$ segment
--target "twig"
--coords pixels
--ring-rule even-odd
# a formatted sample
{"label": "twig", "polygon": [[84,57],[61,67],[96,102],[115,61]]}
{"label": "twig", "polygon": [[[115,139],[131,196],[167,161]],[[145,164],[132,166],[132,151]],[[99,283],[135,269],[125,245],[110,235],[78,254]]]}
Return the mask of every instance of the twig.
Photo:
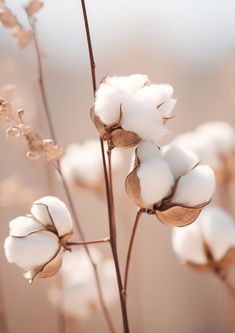
{"label": "twig", "polygon": [[[43,73],[42,66],[40,51],[35,25],[35,22],[28,17],[29,22],[33,33],[33,38],[37,59],[38,66],[39,86],[43,104],[44,108],[45,115],[47,120],[51,136],[54,141],[57,142],[56,136],[51,117],[48,104],[47,99],[43,77]],[[102,291],[99,277],[96,264],[93,260],[89,249],[87,245],[84,245],[85,250],[92,265],[94,273],[98,294],[101,306],[103,312],[108,326],[111,332],[115,333],[111,319],[109,315],[107,307],[106,307]],[[68,186],[64,178],[63,174],[61,170],[60,161],[58,161],[57,170],[61,178],[62,182],[67,198],[70,207],[74,222],[76,226],[82,241],[85,242],[85,237],[78,218]]]}
{"label": "twig", "polygon": [[80,242],[67,242],[66,245],[71,246],[87,245],[92,244],[100,244],[110,242],[110,238],[105,238],[103,239],[95,240]]}
{"label": "twig", "polygon": [[125,291],[127,291],[128,278],[130,265],[131,257],[133,246],[134,240],[141,215],[142,215],[143,211],[142,209],[139,209],[137,212],[133,228],[130,240],[128,249],[126,262],[125,269],[124,286]]}
{"label": "twig", "polygon": [[6,318],[4,303],[2,280],[0,276],[0,302],[1,300],[0,307],[0,326],[1,330],[0,331],[4,333],[8,333],[9,331]]}
{"label": "twig", "polygon": [[[102,139],[100,138],[101,149],[103,165],[105,182],[106,192],[107,205],[108,209],[109,225],[110,237],[110,243],[112,251],[116,272],[118,284],[120,301],[121,305],[123,324],[124,332],[129,333],[129,326],[126,305],[125,298],[119,264],[117,249],[116,234],[115,219],[113,199],[112,179],[111,166],[111,151],[112,150],[108,149],[109,173],[109,179],[108,175],[105,157],[104,150],[104,144]],[[81,4],[82,8],[85,27],[89,56],[93,90],[94,97],[95,97],[96,87],[96,76],[94,56],[93,52],[91,39],[90,34],[89,25],[86,8],[85,0],[81,0]]]}

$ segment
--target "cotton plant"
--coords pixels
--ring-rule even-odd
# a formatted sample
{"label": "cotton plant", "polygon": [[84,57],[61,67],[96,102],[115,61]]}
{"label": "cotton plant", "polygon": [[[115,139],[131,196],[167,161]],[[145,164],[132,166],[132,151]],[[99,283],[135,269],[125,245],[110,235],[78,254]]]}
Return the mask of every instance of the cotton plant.
{"label": "cotton plant", "polygon": [[91,117],[100,135],[105,140],[109,140],[111,147],[123,147],[127,148],[136,146],[142,140],[151,140],[157,144],[161,138],[165,135],[167,131],[163,124],[171,117],[172,111],[175,105],[176,100],[172,98],[173,88],[167,84],[155,84],[151,83],[146,75],[135,74],[124,77],[123,76],[117,77],[106,77],[102,82],[96,93],[94,105],[91,110]]}
{"label": "cotton plant", "polygon": [[[100,144],[98,140],[92,139],[88,139],[81,144],[77,144],[73,143],[68,145],[63,156],[61,160],[61,165],[62,171],[66,180],[69,184],[84,188],[93,191],[100,192],[104,190],[104,179],[102,158],[100,152]],[[121,166],[123,162],[123,159],[121,151],[116,150],[113,155],[113,168],[114,174],[118,171]]]}
{"label": "cotton plant", "polygon": [[[63,263],[60,272],[60,277],[61,285],[60,287],[53,285],[49,291],[49,298],[52,303],[63,312],[67,319],[68,320],[73,320],[86,321],[96,312],[100,310],[100,306],[93,275],[93,271],[89,260],[84,249],[77,249],[71,252],[66,252],[63,259]],[[113,261],[110,259],[103,259],[99,250],[93,246],[91,248],[91,254],[100,274],[102,283],[102,287],[106,304],[110,307],[116,303],[118,298],[118,292],[115,274],[115,269]]]}
{"label": "cotton plant", "polygon": [[135,151],[134,162],[131,168],[130,174],[127,176],[125,184],[127,193],[136,205],[150,214],[154,214],[162,223],[175,226],[183,226],[192,223],[200,213],[203,207],[210,202],[215,189],[215,178],[214,173],[211,168],[205,165],[199,165],[199,158],[193,153],[183,148],[178,145],[172,144],[160,148],[150,142],[141,142]]}
{"label": "cotton plant", "polygon": [[209,164],[215,171],[218,183],[222,184],[226,182],[230,182],[234,175],[235,155],[235,131],[233,127],[229,124],[225,122],[207,122],[202,125],[198,126],[195,130],[191,132],[187,132],[178,136],[174,140],[174,142],[183,146],[184,147],[193,151],[198,155],[202,162]]}
{"label": "cotton plant", "polygon": [[213,206],[205,208],[195,223],[184,228],[174,228],[172,234],[172,242],[173,248],[180,262],[200,272],[210,272],[214,273],[223,279],[227,277],[228,273],[235,264],[235,221],[233,217],[222,208],[216,206]]}

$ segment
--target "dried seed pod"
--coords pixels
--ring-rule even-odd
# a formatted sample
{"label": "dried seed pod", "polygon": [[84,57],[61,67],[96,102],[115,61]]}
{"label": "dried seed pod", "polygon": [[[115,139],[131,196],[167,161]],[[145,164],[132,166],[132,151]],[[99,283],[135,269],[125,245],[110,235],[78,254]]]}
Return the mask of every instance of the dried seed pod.
{"label": "dried seed pod", "polygon": [[4,26],[8,28],[12,28],[16,26],[17,24],[17,20],[16,18],[9,9],[5,9],[1,12],[0,13],[0,20]]}
{"label": "dried seed pod", "polygon": [[35,277],[43,278],[53,276],[59,269],[62,262],[62,254],[66,247],[66,242],[72,234],[72,220],[69,211],[62,201],[55,197],[43,197],[33,203],[30,215],[18,217],[10,222],[10,235],[6,238],[4,246],[6,256],[9,262],[14,263],[24,270],[24,276],[32,282]]}
{"label": "dried seed pod", "polygon": [[[156,215],[160,222],[173,226],[184,226],[190,224],[195,221],[201,211],[209,202],[214,191],[215,185],[214,175],[211,169],[205,166],[199,166],[197,157],[184,150],[180,150],[180,147],[163,149],[156,148],[151,142],[142,142],[136,150],[134,166],[126,179],[125,185],[127,193],[137,206],[145,209],[148,213]],[[172,151],[174,158],[170,158],[170,154],[165,151]],[[177,157],[181,161],[174,162]],[[198,193],[194,194],[195,190]]]}
{"label": "dried seed pod", "polygon": [[39,0],[31,0],[27,6],[26,7],[26,11],[29,17],[31,17],[39,11],[43,6],[43,1]]}
{"label": "dried seed pod", "polygon": [[172,238],[173,247],[179,259],[190,267],[201,272],[213,272],[220,275],[226,273],[235,263],[235,224],[233,218],[224,210],[218,207],[206,207],[196,221],[198,222],[184,228],[174,228]]}

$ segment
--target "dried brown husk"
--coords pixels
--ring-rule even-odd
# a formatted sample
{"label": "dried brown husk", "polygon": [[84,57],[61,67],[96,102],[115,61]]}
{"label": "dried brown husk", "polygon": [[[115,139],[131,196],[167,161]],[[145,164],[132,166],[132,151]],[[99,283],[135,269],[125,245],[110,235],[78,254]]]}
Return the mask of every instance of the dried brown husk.
{"label": "dried brown husk", "polygon": [[13,36],[16,38],[18,46],[21,48],[27,47],[31,42],[33,38],[33,33],[31,31],[27,31],[23,29],[20,25],[16,25],[13,29]]}
{"label": "dried brown husk", "polygon": [[29,17],[31,17],[39,11],[43,6],[43,1],[39,0],[33,0],[27,5],[26,10],[26,11]]}
{"label": "dried brown husk", "polygon": [[16,26],[17,24],[17,20],[15,16],[13,15],[9,9],[4,9],[4,11],[0,12],[0,20],[4,26],[8,28],[12,28]]}

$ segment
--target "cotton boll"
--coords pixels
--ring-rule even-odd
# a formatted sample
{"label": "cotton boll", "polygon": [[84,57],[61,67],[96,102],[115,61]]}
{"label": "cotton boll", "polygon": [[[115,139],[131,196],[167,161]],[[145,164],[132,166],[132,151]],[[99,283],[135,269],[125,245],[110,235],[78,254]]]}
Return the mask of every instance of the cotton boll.
{"label": "cotton boll", "polygon": [[10,236],[19,237],[27,236],[29,234],[33,232],[43,230],[45,229],[43,225],[30,216],[20,216],[11,221],[9,225],[10,231]]}
{"label": "cotton boll", "polygon": [[177,185],[176,191],[172,199],[172,202],[185,205],[189,207],[192,207],[203,204],[211,200],[213,194],[216,186],[214,173],[210,167],[203,165],[201,166],[199,165],[185,175],[180,178]]}
{"label": "cotton boll", "polygon": [[158,202],[170,194],[171,191],[174,184],[174,179],[169,167],[166,162],[158,158],[153,158],[153,159],[145,161],[141,163],[137,171],[137,175],[139,179],[140,183],[141,197],[146,206],[146,208],[151,205]]}
{"label": "cotton boll", "polygon": [[72,232],[72,219],[70,213],[65,204],[61,200],[56,197],[50,196],[45,197],[41,198],[34,202],[32,206],[31,212],[34,218],[36,219],[44,225],[50,225],[55,227],[57,232],[60,237]]}
{"label": "cotton boll", "polygon": [[203,239],[198,221],[187,226],[180,228],[174,228],[172,234],[172,242],[173,248],[176,254],[183,263],[191,262],[191,263],[203,265],[207,264],[207,258],[204,249]]}
{"label": "cotton boll", "polygon": [[173,144],[170,145],[161,147],[161,150],[163,158],[168,164],[173,174],[175,179],[177,179],[181,176],[185,174],[193,168],[199,161],[198,157],[193,153],[192,152],[182,148],[179,145]]}
{"label": "cotton boll", "polygon": [[57,236],[50,232],[46,231],[41,231],[32,234],[28,236],[20,238],[12,237],[11,236],[7,237],[4,244],[5,254],[9,262],[17,264],[20,267],[25,270],[32,269],[45,264],[49,261],[55,256],[59,249],[59,244]]}
{"label": "cotton boll", "polygon": [[199,217],[197,224],[199,221],[203,236],[203,237],[209,248],[211,252],[213,257],[216,261],[220,261],[225,255],[230,248],[235,248],[235,223],[233,218],[227,212],[220,208],[216,207],[209,207],[205,208]]}
{"label": "cotton boll", "polygon": [[159,148],[155,146],[152,142],[148,141],[143,141],[138,145],[137,150],[137,156],[140,162],[154,158],[161,158],[161,152]]}
{"label": "cotton boll", "polygon": [[[88,139],[82,144],[70,144],[67,148],[65,154],[61,160],[61,167],[63,174],[65,178],[69,183],[79,185],[86,188],[94,190],[100,190],[103,182],[103,164],[100,144],[99,140]],[[123,160],[122,157],[122,153],[118,150],[114,150],[112,154],[112,166],[114,173],[121,165]]]}

